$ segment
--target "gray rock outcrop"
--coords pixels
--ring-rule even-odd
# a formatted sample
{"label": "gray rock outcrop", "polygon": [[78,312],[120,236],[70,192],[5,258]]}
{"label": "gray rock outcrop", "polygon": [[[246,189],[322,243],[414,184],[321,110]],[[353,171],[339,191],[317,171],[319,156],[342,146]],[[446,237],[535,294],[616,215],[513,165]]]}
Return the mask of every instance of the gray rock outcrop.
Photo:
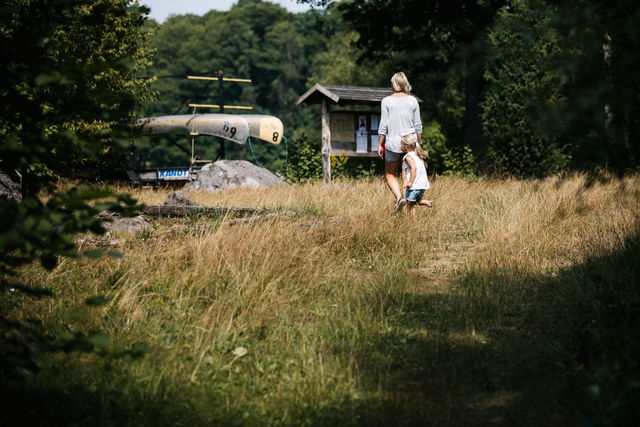
{"label": "gray rock outcrop", "polygon": [[184,193],[179,191],[175,191],[177,192],[170,193],[167,197],[164,203],[165,206],[197,206],[198,204],[188,196]]}
{"label": "gray rock outcrop", "polygon": [[97,217],[109,219],[102,224],[109,234],[118,233],[134,233],[153,230],[153,226],[142,216],[140,215],[136,217],[121,217],[118,213],[102,212]]}
{"label": "gray rock outcrop", "polygon": [[261,188],[271,187],[279,185],[287,185],[286,182],[268,170],[257,166],[247,161],[241,160],[221,160],[205,165],[198,173],[197,179],[185,185],[184,189],[189,189],[209,192],[213,192],[225,189],[240,187],[244,187],[256,189]]}

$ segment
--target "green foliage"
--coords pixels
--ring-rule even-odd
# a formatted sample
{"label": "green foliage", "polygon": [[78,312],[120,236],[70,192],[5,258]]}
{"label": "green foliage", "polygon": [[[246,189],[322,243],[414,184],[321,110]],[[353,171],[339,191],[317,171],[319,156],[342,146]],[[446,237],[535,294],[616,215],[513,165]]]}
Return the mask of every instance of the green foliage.
{"label": "green foliage", "polygon": [[130,117],[138,104],[148,98],[148,81],[135,77],[149,62],[150,51],[146,45],[145,34],[140,31],[147,8],[132,6],[125,0],[58,0],[53,2],[44,0],[8,0],[0,10],[0,70],[3,77],[0,81],[0,136],[3,141],[0,154],[5,170],[22,170],[27,192],[34,194],[43,179],[76,173],[97,173],[96,169],[110,170],[123,159],[121,145],[109,134],[109,130],[120,120]]}
{"label": "green foliage", "polygon": [[[86,186],[82,186],[63,193],[53,193],[45,204],[36,198],[29,198],[18,201],[11,199],[0,199],[0,215],[5,219],[0,226],[0,275],[13,274],[16,268],[37,259],[46,268],[50,270],[57,266],[57,256],[77,257],[73,236],[78,233],[87,232],[101,234],[105,231],[102,225],[103,220],[97,217],[98,213],[105,211],[122,213],[132,215],[138,207],[134,199],[127,195],[119,195],[110,191]],[[5,287],[4,282],[0,287]]]}
{"label": "green foliage", "polygon": [[467,146],[457,147],[450,150],[447,150],[442,153],[441,159],[445,175],[446,174],[467,177],[475,177],[475,160],[471,148]]}
{"label": "green foliage", "polygon": [[[189,15],[171,17],[162,25],[148,23],[155,30],[150,44],[157,50],[149,73],[156,76],[181,75],[188,73],[205,73],[222,69],[227,77],[251,78],[252,84],[224,83],[224,105],[244,105],[253,107],[252,113],[275,115],[283,121],[286,136],[292,141],[297,129],[305,128],[310,122],[318,119],[294,104],[296,100],[307,89],[306,83],[314,56],[325,50],[335,19],[323,12],[315,11],[294,15],[279,5],[263,1],[237,2],[229,12],[211,11],[202,17]],[[158,99],[145,105],[145,114],[151,116],[186,112],[179,107],[185,102],[219,104],[219,90],[217,82],[210,83],[179,78],[159,78],[152,85]],[[161,137],[150,143],[136,141],[136,162],[138,167],[163,166],[188,162],[188,157]],[[273,170],[284,169],[285,144],[273,145],[263,141],[254,141],[253,147],[258,163]],[[197,137],[196,148],[200,159],[216,160],[219,140]],[[254,161],[248,146],[226,143],[226,158]],[[174,138],[187,147],[191,142]],[[217,112],[201,110],[197,112]]]}
{"label": "green foliage", "polygon": [[482,143],[478,107],[482,97],[481,65],[485,52],[484,35],[502,1],[450,1],[444,6],[439,1],[409,0],[393,0],[384,2],[342,2],[337,6],[346,20],[359,35],[356,43],[359,48],[361,58],[373,59],[385,65],[387,77],[383,83],[387,86],[389,76],[399,70],[405,71],[410,80],[415,94],[425,101],[422,110],[428,113],[429,119],[437,121],[448,141],[456,146],[468,145],[479,151]]}
{"label": "green foliage", "polygon": [[[138,210],[135,200],[127,195],[119,195],[107,190],[86,186],[82,186],[66,192],[52,194],[46,203],[36,198],[27,198],[20,201],[9,199],[0,199],[0,215],[4,220],[0,226],[0,295],[18,291],[37,297],[52,294],[46,287],[37,288],[23,285],[18,278],[18,268],[37,261],[47,270],[54,270],[60,257],[76,258],[80,255],[73,240],[77,233],[88,232],[104,234],[103,220],[96,215],[104,211],[130,215]],[[0,313],[0,377],[19,378],[29,372],[37,370],[37,360],[47,353],[58,351],[85,351],[104,350],[108,342],[109,336],[95,331],[90,334],[68,332],[69,336],[59,345],[43,335],[39,324],[10,320]],[[97,306],[106,304],[104,297],[96,296],[86,301],[88,306]],[[70,317],[86,315],[86,310],[80,311],[76,310],[69,313]],[[82,254],[92,257],[103,255],[101,251]]]}
{"label": "green foliage", "polygon": [[561,85],[560,75],[552,68],[555,59],[560,52],[556,33],[549,27],[551,15],[542,2],[514,0],[500,10],[496,22],[488,34],[489,54],[487,58],[485,71],[486,91],[482,114],[484,136],[488,144],[487,164],[489,169],[499,173],[514,174],[520,176],[543,176],[555,173],[566,167],[570,158],[560,139],[558,127],[543,126],[543,120],[550,112],[557,112],[564,99],[560,91]]}
{"label": "green foliage", "polygon": [[611,3],[585,0],[573,1],[560,1],[554,17],[553,24],[561,36],[562,57],[558,64],[558,70],[562,76],[565,94],[569,101],[561,112],[563,119],[563,133],[570,142],[575,166],[584,168],[602,165],[621,172],[636,169],[640,161],[640,76],[637,71],[637,65],[640,61],[640,28],[637,24],[640,19],[640,3],[630,0],[616,1]]}
{"label": "green foliage", "polygon": [[299,137],[291,142],[291,147],[289,153],[289,166],[286,177],[290,182],[306,182],[322,178],[322,162],[320,150],[318,145],[311,142],[306,134],[302,133]]}
{"label": "green foliage", "polygon": [[[599,164],[620,172],[637,170],[640,157],[640,80],[637,70],[640,48],[640,3],[630,0],[609,3],[591,0],[549,2],[544,0],[452,1],[443,6],[441,2],[416,0],[391,0],[383,2],[334,2],[330,0],[301,0],[307,3],[335,5],[342,17],[350,45],[333,38],[330,51],[318,57],[317,71],[338,81],[358,70],[358,65],[375,68],[375,75],[388,75],[400,69],[407,73],[418,96],[426,101],[423,107],[430,119],[440,123],[449,150],[459,164],[469,146],[473,151],[476,170],[523,176],[544,176],[570,167],[587,169]],[[359,56],[355,62],[339,52]],[[438,170],[444,166],[439,158],[434,158]]]}
{"label": "green foliage", "polygon": [[97,164],[119,145],[118,138],[108,130],[116,121],[133,113],[138,98],[144,98],[147,83],[134,77],[145,63],[148,52],[139,30],[147,9],[130,6],[126,0],[97,0],[90,2],[74,0],[57,0],[54,7],[47,1],[13,0],[0,10],[0,69],[5,77],[0,80],[0,132],[3,168],[22,171],[23,194],[30,195],[20,203],[13,200],[0,200],[0,209],[5,220],[0,231],[1,258],[0,273],[11,273],[15,267],[39,258],[43,266],[53,269],[58,255],[73,256],[75,247],[70,238],[74,233],[86,231],[101,232],[100,220],[93,217],[102,210],[123,210],[136,204],[130,197],[90,187],[80,187],[65,193],[53,193],[45,204],[33,196],[58,173],[67,173]]}
{"label": "green foliage", "polygon": [[369,61],[365,63],[358,61],[359,51],[355,46],[359,37],[358,33],[351,31],[343,31],[336,34],[328,40],[326,51],[317,54],[313,59],[312,73],[306,84],[310,87],[314,84],[353,86],[377,86],[386,85],[389,78],[386,66],[377,62]]}
{"label": "green foliage", "polygon": [[471,177],[475,177],[475,159],[472,151],[469,146],[457,146],[448,143],[442,132],[438,122],[434,121],[423,126],[423,144],[428,152],[429,156],[428,163],[430,170],[439,173],[458,176]]}
{"label": "green foliage", "polygon": [[129,5],[126,0],[97,0],[90,2],[74,0],[57,0],[54,7],[47,1],[13,0],[0,10],[0,69],[4,78],[0,80],[0,132],[3,168],[22,171],[23,194],[31,196],[20,201],[0,199],[0,209],[5,220],[0,231],[1,252],[0,269],[1,274],[11,273],[15,267],[39,258],[45,268],[55,268],[57,256],[73,256],[75,249],[71,237],[74,233],[88,231],[101,232],[100,220],[93,217],[102,210],[124,211],[136,203],[129,197],[90,187],[80,187],[64,193],[53,193],[45,204],[34,195],[58,173],[66,173],[96,165],[118,146],[119,140],[108,130],[119,120],[133,113],[138,98],[145,98],[147,83],[134,76],[145,64],[148,51],[139,30],[147,9]]}
{"label": "green foliage", "polygon": [[[103,233],[102,220],[95,215],[103,211],[131,214],[139,208],[131,197],[95,187],[81,186],[65,192],[51,191],[51,183],[57,176],[81,173],[91,176],[120,165],[123,158],[121,137],[110,129],[133,115],[138,104],[148,96],[148,81],[135,77],[146,64],[149,53],[141,28],[147,9],[125,0],[9,0],[0,7],[0,103],[0,157],[7,172],[20,171],[22,178],[22,201],[0,198],[0,214],[4,218],[0,230],[0,292],[4,297],[17,290],[35,297],[52,294],[46,286],[41,289],[21,284],[18,268],[38,261],[47,271],[56,268],[60,257],[78,257],[73,235],[82,232]],[[36,359],[62,348],[49,336],[45,336],[39,322],[11,320],[0,314],[0,377],[19,378],[37,369]],[[94,330],[87,334],[71,334],[69,351],[102,351],[108,343],[108,336]],[[86,257],[96,257],[98,252],[87,252]]]}
{"label": "green foliage", "polygon": [[380,159],[376,157],[362,157],[332,156],[332,177],[356,178],[371,177],[382,174],[384,169],[384,162]]}

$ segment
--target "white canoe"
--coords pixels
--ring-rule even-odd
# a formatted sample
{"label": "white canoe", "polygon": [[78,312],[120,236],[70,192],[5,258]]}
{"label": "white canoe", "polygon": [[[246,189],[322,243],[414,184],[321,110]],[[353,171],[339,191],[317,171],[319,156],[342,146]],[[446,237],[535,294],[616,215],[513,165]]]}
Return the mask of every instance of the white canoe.
{"label": "white canoe", "polygon": [[283,126],[281,121],[277,118],[272,116],[258,115],[205,114],[194,114],[192,115],[177,115],[142,118],[135,121],[133,127],[138,131],[144,134],[160,134],[178,130],[188,131],[191,135],[212,135],[233,141],[240,144],[244,144],[249,136],[267,141],[277,145],[282,141]]}
{"label": "white canoe", "polygon": [[273,116],[244,114],[246,115],[237,115],[246,119],[249,125],[249,133],[251,137],[263,140],[274,144],[278,144],[282,141],[283,131],[283,125],[280,119]]}

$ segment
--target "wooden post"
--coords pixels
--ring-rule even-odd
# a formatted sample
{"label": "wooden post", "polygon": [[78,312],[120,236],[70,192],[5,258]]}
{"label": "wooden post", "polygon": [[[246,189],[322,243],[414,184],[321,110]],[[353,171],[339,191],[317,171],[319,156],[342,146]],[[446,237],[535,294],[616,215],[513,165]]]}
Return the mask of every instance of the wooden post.
{"label": "wooden post", "polygon": [[323,97],[322,102],[322,146],[321,150],[323,171],[323,180],[325,184],[331,182],[331,136],[329,122],[329,112],[327,99]]}
{"label": "wooden post", "polygon": [[[217,75],[219,83],[219,107],[220,105],[219,112],[224,115],[224,88],[223,84],[224,76],[224,70],[218,70]],[[219,149],[219,153],[218,158],[224,160],[225,158],[225,140],[222,138],[218,138],[220,142]]]}

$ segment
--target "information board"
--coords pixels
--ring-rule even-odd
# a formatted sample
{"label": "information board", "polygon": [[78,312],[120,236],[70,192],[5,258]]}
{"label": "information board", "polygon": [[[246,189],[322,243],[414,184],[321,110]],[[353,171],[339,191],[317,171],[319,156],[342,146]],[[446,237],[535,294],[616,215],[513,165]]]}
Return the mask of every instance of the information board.
{"label": "information board", "polygon": [[355,142],[356,132],[353,113],[340,113],[336,112],[331,114],[330,122],[331,141],[349,142]]}

